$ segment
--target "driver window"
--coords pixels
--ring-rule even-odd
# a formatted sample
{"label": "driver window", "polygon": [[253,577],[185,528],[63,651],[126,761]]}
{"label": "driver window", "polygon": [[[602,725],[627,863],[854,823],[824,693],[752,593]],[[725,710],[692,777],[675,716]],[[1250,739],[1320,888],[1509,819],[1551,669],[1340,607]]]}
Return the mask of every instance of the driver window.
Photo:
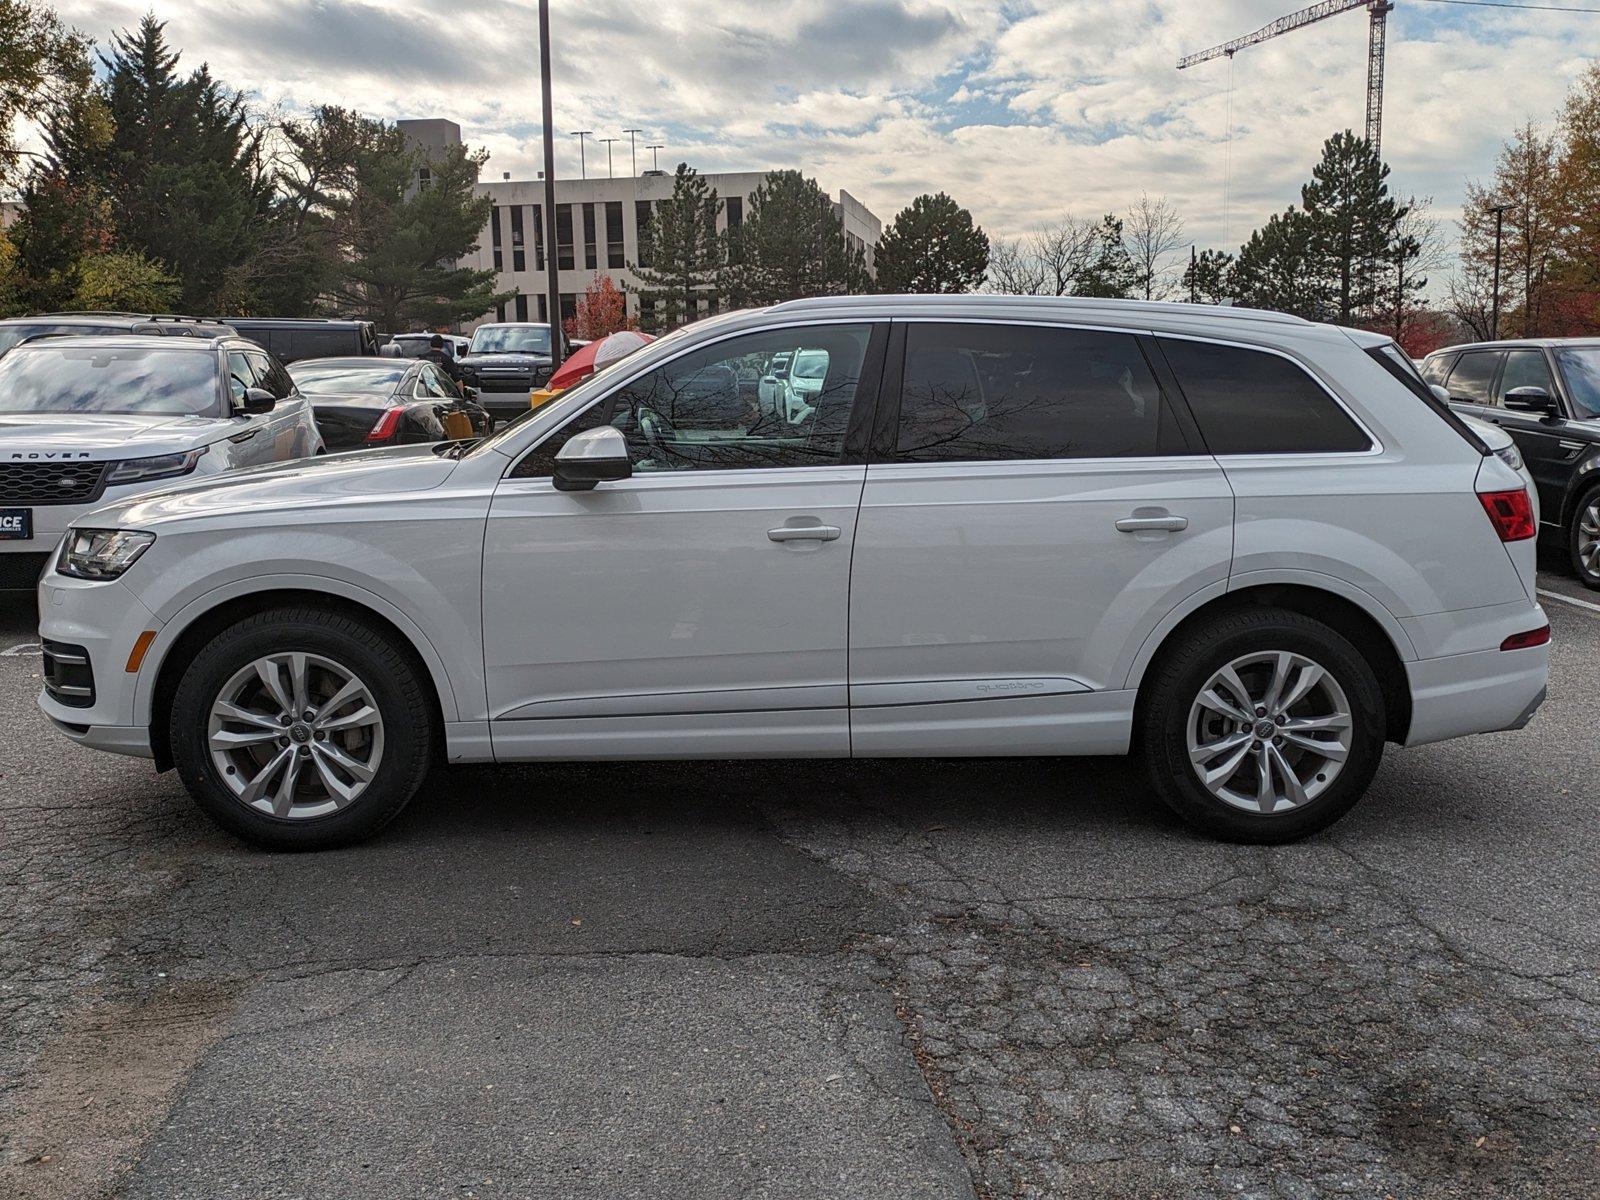
{"label": "driver window", "polygon": [[235,409],[244,402],[246,391],[250,388],[256,386],[256,375],[246,355],[240,352],[230,352],[227,356],[230,396]]}
{"label": "driver window", "polygon": [[872,327],[864,325],[810,326],[735,337],[689,353],[625,385],[612,397],[610,421],[625,434],[635,473],[823,465],[839,462]]}
{"label": "driver window", "polygon": [[1542,350],[1513,350],[1508,353],[1503,371],[1499,390],[1502,401],[1507,392],[1520,387],[1540,387],[1553,397],[1556,393],[1554,382]]}

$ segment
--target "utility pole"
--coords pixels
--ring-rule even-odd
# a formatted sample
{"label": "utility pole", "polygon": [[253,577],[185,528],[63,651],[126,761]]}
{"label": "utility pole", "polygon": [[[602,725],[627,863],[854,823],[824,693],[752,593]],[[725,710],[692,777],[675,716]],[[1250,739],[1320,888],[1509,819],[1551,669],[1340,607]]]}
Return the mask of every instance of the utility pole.
{"label": "utility pole", "polygon": [[620,140],[619,138],[613,137],[597,139],[606,146],[607,152],[608,178],[614,178],[614,172],[612,166],[612,144]]}
{"label": "utility pole", "polygon": [[652,171],[659,171],[659,167],[656,153],[659,149],[664,148],[664,144],[658,143],[646,145],[652,154]]}
{"label": "utility pole", "polygon": [[1498,340],[1499,331],[1504,214],[1514,209],[1516,205],[1503,203],[1492,207],[1488,210],[1495,215],[1496,222],[1492,296],[1490,340]]}
{"label": "utility pole", "polygon": [[570,135],[578,138],[580,142],[580,177],[586,179],[586,157],[585,152],[586,138],[593,135],[593,130],[580,130],[578,131],[571,131]]}
{"label": "utility pole", "polygon": [[539,23],[544,147],[544,211],[547,287],[547,314],[551,330],[551,373],[558,369],[564,357],[564,341],[560,310],[559,272],[557,263],[552,83],[550,43],[549,0],[539,0]]}
{"label": "utility pole", "polygon": [[636,157],[636,135],[644,131],[636,127],[623,130],[628,136],[630,143],[630,163],[631,173],[634,177],[638,176]]}
{"label": "utility pole", "polygon": [[1198,279],[1198,269],[1197,248],[1196,244],[1191,244],[1191,265],[1189,274],[1190,280],[1190,303],[1198,303],[1197,287]]}

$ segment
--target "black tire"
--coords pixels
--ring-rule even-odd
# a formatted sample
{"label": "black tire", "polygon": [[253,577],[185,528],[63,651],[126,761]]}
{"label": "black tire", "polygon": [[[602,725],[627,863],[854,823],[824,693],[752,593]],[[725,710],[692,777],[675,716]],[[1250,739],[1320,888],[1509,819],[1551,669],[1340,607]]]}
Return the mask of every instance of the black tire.
{"label": "black tire", "polygon": [[[1385,712],[1382,691],[1370,664],[1347,639],[1315,619],[1281,609],[1254,608],[1221,615],[1180,633],[1181,642],[1165,647],[1143,684],[1134,752],[1144,759],[1154,791],[1187,823],[1218,839],[1250,843],[1281,843],[1299,839],[1327,827],[1352,808],[1365,792],[1379,764],[1385,739]],[[1196,699],[1215,673],[1244,656],[1267,651],[1286,651],[1309,658],[1333,677],[1348,703],[1351,722],[1348,753],[1333,780],[1303,804],[1276,812],[1248,811],[1218,797],[1203,783],[1190,759],[1189,724]],[[1252,762],[1247,772],[1260,771]]]}
{"label": "black tire", "polygon": [[[354,843],[372,836],[403,809],[421,785],[433,760],[433,719],[419,666],[390,636],[353,617],[310,607],[272,609],[246,618],[220,632],[188,665],[177,687],[171,718],[171,754],[183,783],[201,809],[222,827],[258,847],[277,850],[323,849]],[[384,741],[376,770],[363,792],[333,813],[299,818],[278,817],[245,804],[224,782],[210,750],[208,732],[212,706],[230,679],[260,657],[301,651],[333,661],[360,677],[381,717]]]}
{"label": "black tire", "polygon": [[1600,591],[1600,557],[1594,558],[1594,567],[1586,566],[1580,552],[1580,540],[1586,512],[1592,506],[1600,505],[1600,484],[1588,489],[1577,499],[1567,531],[1566,540],[1569,561],[1574,574],[1583,585],[1592,590]]}

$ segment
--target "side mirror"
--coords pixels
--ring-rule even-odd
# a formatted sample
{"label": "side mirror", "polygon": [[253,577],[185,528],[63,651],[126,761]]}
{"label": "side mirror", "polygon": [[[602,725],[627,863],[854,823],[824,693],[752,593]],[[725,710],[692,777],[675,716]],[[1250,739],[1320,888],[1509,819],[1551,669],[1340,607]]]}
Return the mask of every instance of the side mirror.
{"label": "side mirror", "polygon": [[1546,388],[1536,386],[1524,386],[1508,390],[1503,397],[1504,406],[1509,410],[1547,415],[1554,415],[1557,411],[1554,399]]}
{"label": "side mirror", "polygon": [[253,387],[246,389],[244,396],[239,406],[241,413],[256,415],[272,412],[278,400],[271,392],[261,388]]}
{"label": "side mirror", "polygon": [[575,435],[569,439],[556,456],[553,483],[556,489],[564,491],[584,491],[593,489],[597,483],[622,480],[631,477],[631,462],[623,434],[613,426],[604,426]]}
{"label": "side mirror", "polygon": [[1429,384],[1430,388],[1434,396],[1439,402],[1447,404],[1451,402],[1451,396],[1447,389],[1441,385],[1437,384]]}

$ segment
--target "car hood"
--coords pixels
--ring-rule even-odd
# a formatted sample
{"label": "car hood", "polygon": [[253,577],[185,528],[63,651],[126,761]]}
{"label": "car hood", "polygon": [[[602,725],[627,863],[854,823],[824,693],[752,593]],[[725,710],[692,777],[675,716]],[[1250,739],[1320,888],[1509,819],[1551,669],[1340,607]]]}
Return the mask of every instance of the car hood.
{"label": "car hood", "polygon": [[375,496],[432,490],[445,482],[458,465],[455,460],[436,454],[431,444],[355,451],[224,473],[105,506],[77,523],[147,529],[189,520],[206,521],[225,514],[244,512],[267,519],[305,507]]}
{"label": "car hood", "polygon": [[130,414],[15,414],[0,414],[0,461],[104,461],[179,452],[208,444],[235,431],[235,423],[226,419],[189,416]]}

